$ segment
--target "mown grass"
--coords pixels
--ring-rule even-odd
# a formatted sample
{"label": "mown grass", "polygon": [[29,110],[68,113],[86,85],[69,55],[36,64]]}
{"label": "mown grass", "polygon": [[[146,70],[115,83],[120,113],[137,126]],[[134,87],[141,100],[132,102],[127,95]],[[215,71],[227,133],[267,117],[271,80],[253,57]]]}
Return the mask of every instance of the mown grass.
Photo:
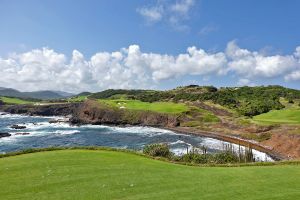
{"label": "mown grass", "polygon": [[4,103],[9,104],[32,104],[37,103],[29,100],[26,100],[18,98],[10,97],[0,97],[0,101],[1,99]]}
{"label": "mown grass", "polygon": [[268,124],[280,124],[278,123],[287,124],[299,124],[300,122],[300,109],[285,109],[281,110],[273,110],[267,113],[266,113],[253,117],[253,120],[256,122]]}
{"label": "mown grass", "polygon": [[8,200],[13,199],[53,199],[57,200],[62,199],[66,200],[81,199],[87,200],[92,199],[205,199],[218,200],[229,199],[233,200],[238,199],[270,199],[274,200],[285,199],[298,199],[300,192],[299,187],[300,165],[289,165],[238,167],[198,167],[178,165],[148,158],[129,153],[112,151],[100,150],[91,151],[87,150],[62,150],[27,154],[3,158],[0,159],[0,199]]}
{"label": "mown grass", "polygon": [[143,102],[138,100],[115,99],[101,99],[97,100],[101,103],[104,103],[110,106],[121,109],[138,110],[147,111],[151,111],[155,112],[162,113],[176,114],[185,112],[189,110],[188,106],[182,103],[162,102],[155,102],[151,103],[147,102]]}

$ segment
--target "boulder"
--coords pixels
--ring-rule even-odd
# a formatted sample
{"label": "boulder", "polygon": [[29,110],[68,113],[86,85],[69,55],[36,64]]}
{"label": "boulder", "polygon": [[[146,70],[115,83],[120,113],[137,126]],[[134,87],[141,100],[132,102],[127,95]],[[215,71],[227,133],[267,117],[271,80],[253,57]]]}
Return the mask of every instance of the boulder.
{"label": "boulder", "polygon": [[31,133],[25,132],[20,132],[18,133],[14,134],[16,135],[29,135]]}
{"label": "boulder", "polygon": [[26,129],[26,126],[17,125],[13,125],[9,128],[16,129]]}
{"label": "boulder", "polygon": [[8,137],[12,135],[11,134],[6,132],[0,132],[0,138],[4,137]]}

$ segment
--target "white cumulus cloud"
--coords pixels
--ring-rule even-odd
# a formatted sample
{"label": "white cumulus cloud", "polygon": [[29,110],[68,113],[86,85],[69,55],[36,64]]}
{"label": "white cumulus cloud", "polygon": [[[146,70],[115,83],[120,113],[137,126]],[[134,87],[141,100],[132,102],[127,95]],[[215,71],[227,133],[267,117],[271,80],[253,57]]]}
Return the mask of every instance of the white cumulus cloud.
{"label": "white cumulus cloud", "polygon": [[[229,42],[224,52],[208,52],[203,49],[194,46],[187,48],[186,52],[176,55],[143,52],[139,45],[134,45],[112,52],[98,52],[87,59],[82,53],[74,49],[69,59],[65,54],[59,53],[52,49],[48,48],[35,49],[27,52],[16,54],[12,54],[5,58],[0,57],[0,86],[14,88],[26,91],[41,90],[62,90],[71,92],[92,91],[98,91],[110,88],[152,88],[158,86],[162,81],[187,76],[198,76],[200,80],[209,76],[211,81],[219,76],[225,76],[237,78],[237,85],[252,85],[258,79],[267,81],[272,78],[281,78],[286,81],[300,81],[300,66],[299,47],[290,55],[265,55],[256,51],[252,51],[240,48],[235,42]],[[174,86],[181,84],[177,82]]]}
{"label": "white cumulus cloud", "polygon": [[269,78],[273,77],[280,76],[293,70],[299,68],[299,63],[296,57],[292,55],[278,55],[266,56],[262,54],[255,51],[250,51],[246,49],[242,49],[233,41],[228,43],[226,51],[226,54],[228,58],[228,70],[235,72],[240,75],[244,76],[248,78],[255,78],[262,77]]}

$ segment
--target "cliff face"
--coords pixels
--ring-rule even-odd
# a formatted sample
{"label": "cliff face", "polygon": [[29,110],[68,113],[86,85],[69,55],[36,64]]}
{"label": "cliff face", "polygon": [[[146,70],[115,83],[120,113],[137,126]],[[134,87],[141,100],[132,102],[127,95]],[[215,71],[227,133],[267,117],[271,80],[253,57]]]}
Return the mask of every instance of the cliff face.
{"label": "cliff face", "polygon": [[147,111],[135,111],[123,109],[109,107],[109,106],[102,105],[94,101],[90,100],[83,103],[78,107],[77,112],[75,112],[71,121],[73,123],[105,124],[124,125],[128,124],[129,125],[134,125],[155,126],[164,126],[173,127],[179,125],[179,121],[177,116]]}
{"label": "cliff face", "polygon": [[70,122],[76,124],[101,124],[124,125],[133,125],[156,126],[173,127],[179,125],[178,116],[152,112],[148,111],[135,111],[123,109],[115,108],[99,104],[97,101],[89,100],[82,103],[56,104],[42,105],[4,105],[0,106],[0,110],[6,112],[14,114],[41,115],[39,116],[63,116],[72,115]]}

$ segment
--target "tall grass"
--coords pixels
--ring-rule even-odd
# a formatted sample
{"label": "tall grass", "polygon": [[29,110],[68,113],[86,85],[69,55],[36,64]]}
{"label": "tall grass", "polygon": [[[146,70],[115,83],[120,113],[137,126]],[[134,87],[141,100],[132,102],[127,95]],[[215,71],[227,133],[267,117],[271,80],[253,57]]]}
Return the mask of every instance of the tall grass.
{"label": "tall grass", "polygon": [[207,147],[203,146],[199,148],[194,147],[190,149],[187,148],[186,154],[180,155],[176,155],[171,152],[166,144],[152,144],[145,146],[143,153],[150,156],[155,157],[164,157],[172,161],[187,163],[200,164],[216,164],[239,163],[247,163],[256,162],[254,154],[252,148],[250,147],[245,147],[244,151],[240,145],[237,152],[232,144],[223,144],[223,148],[220,152],[213,154],[207,152]]}

